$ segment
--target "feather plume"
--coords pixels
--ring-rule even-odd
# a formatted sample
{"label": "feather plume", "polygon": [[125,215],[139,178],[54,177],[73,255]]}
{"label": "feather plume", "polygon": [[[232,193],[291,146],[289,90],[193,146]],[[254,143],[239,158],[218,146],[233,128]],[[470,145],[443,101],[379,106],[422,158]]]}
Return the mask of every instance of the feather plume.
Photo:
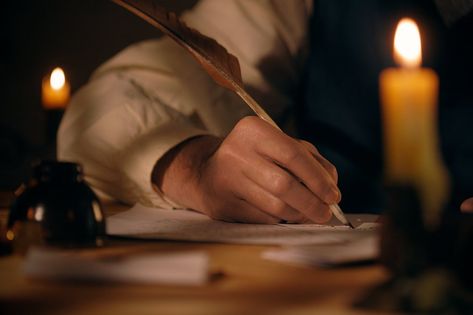
{"label": "feather plume", "polygon": [[255,100],[245,91],[243,84],[238,58],[231,54],[221,45],[215,40],[202,34],[196,30],[189,27],[173,12],[169,12],[165,9],[159,6],[152,0],[111,0],[114,2],[140,17],[159,29],[164,33],[169,36],[188,51],[200,64],[203,68],[213,79],[218,84],[234,92],[241,97],[248,106],[262,119],[279,129],[277,125]]}

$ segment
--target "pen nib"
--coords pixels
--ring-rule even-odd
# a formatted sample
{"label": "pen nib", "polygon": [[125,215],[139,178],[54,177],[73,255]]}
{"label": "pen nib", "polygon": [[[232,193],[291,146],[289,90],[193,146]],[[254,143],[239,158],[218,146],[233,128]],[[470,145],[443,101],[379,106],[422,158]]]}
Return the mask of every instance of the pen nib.
{"label": "pen nib", "polygon": [[354,229],[354,226],[348,221],[343,212],[337,204],[333,204],[329,206],[331,210],[334,215],[342,224],[351,228],[352,229]]}

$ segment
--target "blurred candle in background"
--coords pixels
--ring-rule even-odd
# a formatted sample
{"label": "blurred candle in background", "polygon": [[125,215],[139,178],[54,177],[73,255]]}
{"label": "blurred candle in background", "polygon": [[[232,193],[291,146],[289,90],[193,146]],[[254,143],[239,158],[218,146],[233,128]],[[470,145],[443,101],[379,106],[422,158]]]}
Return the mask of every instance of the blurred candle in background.
{"label": "blurred candle in background", "polygon": [[411,19],[404,18],[400,21],[397,27],[394,40],[394,59],[401,67],[385,69],[380,76],[380,95],[382,107],[384,142],[385,172],[386,180],[388,184],[411,186],[417,190],[424,216],[424,222],[429,226],[434,226],[439,222],[441,210],[444,206],[448,196],[448,175],[443,165],[439,146],[437,124],[438,75],[431,69],[421,68],[421,42],[419,30],[415,22]]}
{"label": "blurred candle in background", "polygon": [[64,71],[58,67],[53,70],[51,74],[43,78],[42,85],[42,103],[46,116],[46,141],[51,151],[48,157],[53,159],[55,156],[55,147],[57,132],[64,111],[70,99],[70,86],[65,76]]}
{"label": "blurred candle in background", "polygon": [[42,100],[43,108],[48,109],[64,109],[66,106],[70,98],[70,86],[65,76],[64,72],[61,68],[57,67],[52,72],[50,75],[45,77],[42,82]]}

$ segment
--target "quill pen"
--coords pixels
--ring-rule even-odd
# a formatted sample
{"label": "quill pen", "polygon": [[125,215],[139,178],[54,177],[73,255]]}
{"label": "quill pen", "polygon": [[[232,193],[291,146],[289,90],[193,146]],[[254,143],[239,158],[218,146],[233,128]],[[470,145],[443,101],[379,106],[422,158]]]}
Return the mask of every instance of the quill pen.
{"label": "quill pen", "polygon": [[[203,68],[214,80],[218,84],[236,93],[255,113],[258,116],[279,130],[281,130],[273,120],[249,94],[245,90],[243,84],[239,62],[237,58],[231,54],[221,45],[215,40],[202,34],[196,30],[189,27],[182,21],[178,17],[175,13],[169,12],[165,9],[159,6],[152,0],[111,0],[115,3],[121,6],[155,26],[182,46],[200,63]],[[333,213],[343,224],[353,227],[346,218],[337,204],[329,205]]]}

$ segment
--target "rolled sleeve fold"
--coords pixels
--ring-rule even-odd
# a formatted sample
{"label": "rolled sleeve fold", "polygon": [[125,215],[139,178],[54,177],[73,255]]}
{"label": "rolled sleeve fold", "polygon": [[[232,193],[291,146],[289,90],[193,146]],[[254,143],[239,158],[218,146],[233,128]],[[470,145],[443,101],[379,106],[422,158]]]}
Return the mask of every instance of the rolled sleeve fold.
{"label": "rolled sleeve fold", "polygon": [[122,173],[122,179],[130,184],[125,186],[132,187],[137,200],[143,204],[167,208],[172,208],[181,207],[179,204],[166,198],[159,188],[152,184],[151,175],[154,167],[158,160],[162,157],[172,148],[184,141],[194,137],[209,134],[209,132],[186,124],[178,124],[171,121],[162,125],[137,139],[127,148],[123,152],[118,162],[118,168]]}

